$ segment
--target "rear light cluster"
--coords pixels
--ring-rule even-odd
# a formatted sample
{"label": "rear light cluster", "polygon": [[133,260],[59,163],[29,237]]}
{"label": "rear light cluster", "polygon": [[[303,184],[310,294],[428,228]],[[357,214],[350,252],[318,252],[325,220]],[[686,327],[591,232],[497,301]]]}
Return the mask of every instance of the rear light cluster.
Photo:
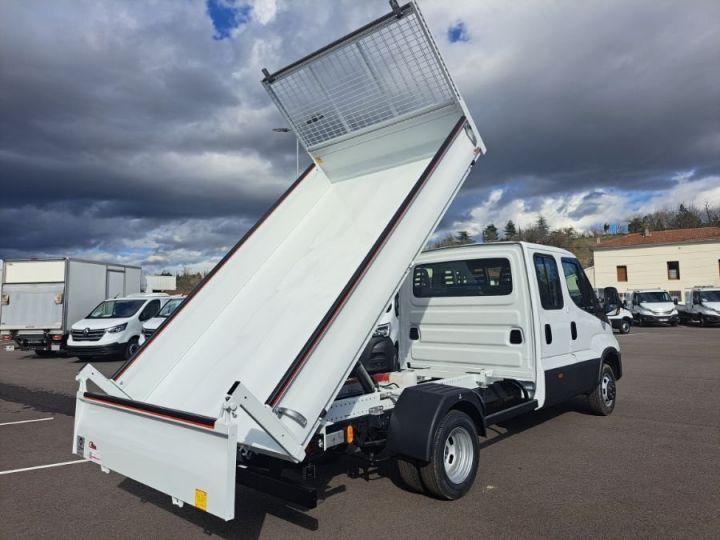
{"label": "rear light cluster", "polygon": [[12,340],[12,336],[8,334],[4,334],[6,335],[2,335],[1,338],[2,341],[10,341]]}
{"label": "rear light cluster", "polygon": [[64,296],[63,293],[58,293],[57,295],[56,293],[54,300],[55,304],[59,305],[63,303]]}
{"label": "rear light cluster", "polygon": [[63,335],[61,334],[54,334],[50,336],[52,341],[62,341],[63,337]]}
{"label": "rear light cluster", "polygon": [[0,305],[9,305],[9,303],[10,297],[9,299],[9,294],[4,294],[0,296]]}

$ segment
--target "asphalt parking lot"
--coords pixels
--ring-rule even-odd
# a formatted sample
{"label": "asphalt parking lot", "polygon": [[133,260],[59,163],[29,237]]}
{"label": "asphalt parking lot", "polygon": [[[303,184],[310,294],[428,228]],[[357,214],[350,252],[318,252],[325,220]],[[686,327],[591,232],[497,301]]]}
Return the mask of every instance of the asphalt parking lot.
{"label": "asphalt parking lot", "polygon": [[[169,497],[116,474],[104,475],[95,464],[80,461],[70,453],[76,372],[84,365],[73,358],[38,358],[24,352],[0,352],[0,538],[140,537],[189,538],[366,537],[370,534],[397,537],[459,537],[524,538],[631,537],[720,538],[720,328],[667,327],[663,328],[635,328],[628,336],[620,336],[625,374],[619,385],[619,401],[613,416],[602,418],[588,415],[582,399],[506,423],[482,441],[480,470],[473,490],[462,500],[444,503],[399,489],[385,467],[363,471],[348,457],[330,465],[323,477],[327,480],[326,498],[316,509],[303,513],[273,498],[239,487],[234,521],[228,523],[186,505],[182,510],[172,505]],[[95,362],[95,366],[110,375],[121,362]]]}

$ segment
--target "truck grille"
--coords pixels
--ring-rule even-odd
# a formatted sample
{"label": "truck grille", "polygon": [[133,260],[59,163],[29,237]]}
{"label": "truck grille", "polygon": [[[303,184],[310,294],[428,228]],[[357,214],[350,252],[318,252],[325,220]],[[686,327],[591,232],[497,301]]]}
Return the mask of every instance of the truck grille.
{"label": "truck grille", "polygon": [[102,329],[97,330],[93,329],[88,329],[86,334],[86,330],[72,330],[72,334],[73,340],[78,342],[85,341],[99,341],[103,336],[106,330]]}
{"label": "truck grille", "polygon": [[153,335],[153,333],[156,331],[152,329],[147,329],[143,328],[142,333],[145,337],[146,339]]}

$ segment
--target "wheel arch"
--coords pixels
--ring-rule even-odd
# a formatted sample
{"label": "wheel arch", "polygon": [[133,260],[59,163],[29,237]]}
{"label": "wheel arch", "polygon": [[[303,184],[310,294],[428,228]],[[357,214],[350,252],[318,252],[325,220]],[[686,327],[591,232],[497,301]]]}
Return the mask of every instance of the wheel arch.
{"label": "wheel arch", "polygon": [[391,416],[387,447],[392,454],[403,456],[417,461],[426,462],[430,461],[432,439],[438,425],[449,411],[455,410],[465,413],[473,420],[480,435],[486,436],[486,429],[483,404],[479,396],[470,389],[434,383],[427,383],[405,389],[400,396]]}
{"label": "wheel arch", "polygon": [[616,379],[619,380],[622,376],[622,363],[620,351],[612,347],[608,347],[603,352],[601,356],[600,368],[600,372],[598,375],[598,382],[600,379],[603,365],[607,364],[612,368]]}

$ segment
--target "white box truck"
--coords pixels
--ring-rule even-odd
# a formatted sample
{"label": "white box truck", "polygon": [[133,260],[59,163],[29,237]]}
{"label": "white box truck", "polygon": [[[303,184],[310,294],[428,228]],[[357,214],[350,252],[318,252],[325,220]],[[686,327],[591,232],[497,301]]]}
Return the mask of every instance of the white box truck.
{"label": "white box truck", "polygon": [[70,258],[39,260],[6,260],[2,272],[2,295],[0,299],[0,334],[3,343],[25,350],[33,350],[39,355],[48,355],[64,351],[71,325],[84,317],[99,303],[108,297],[140,292],[142,274],[140,267]]}
{"label": "white box truck", "polygon": [[[315,457],[350,444],[368,455],[394,458],[406,483],[438,498],[460,498],[472,485],[478,465],[478,435],[484,435],[488,426],[578,394],[588,394],[593,411],[609,415],[616,403],[616,383],[622,372],[618,344],[579,264],[568,251],[522,243],[475,246],[418,255],[485,147],[415,2],[400,6],[391,1],[392,12],[275,73],[265,71],[264,85],[314,162],[131,358],[109,379],[89,364],[78,374],[73,452],[98,464],[104,472],[115,471],[169,495],[176,505],[189,504],[227,520],[234,517],[236,482],[313,507],[318,499],[316,486],[292,478],[311,480]],[[369,374],[360,360],[385,308],[401,287],[399,367],[390,373]],[[350,383],[361,390],[350,395],[342,390]]]}

